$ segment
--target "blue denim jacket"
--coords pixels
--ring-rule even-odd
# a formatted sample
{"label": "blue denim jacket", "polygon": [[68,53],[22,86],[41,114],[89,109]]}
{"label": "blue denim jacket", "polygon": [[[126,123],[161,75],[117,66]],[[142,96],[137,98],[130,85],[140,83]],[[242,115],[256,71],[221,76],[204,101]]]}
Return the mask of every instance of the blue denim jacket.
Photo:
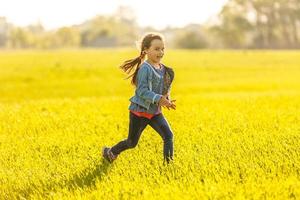
{"label": "blue denim jacket", "polygon": [[[164,77],[166,69],[172,69],[163,65],[162,71],[155,69],[152,65],[145,60],[141,65],[138,71],[137,78],[137,84],[134,96],[129,99],[131,102],[129,109],[130,110],[141,112],[146,112],[152,114],[156,114],[159,110],[158,103],[160,99],[164,92],[170,93],[171,83],[166,85],[165,83],[166,89],[164,86]],[[173,80],[174,75],[171,79]]]}

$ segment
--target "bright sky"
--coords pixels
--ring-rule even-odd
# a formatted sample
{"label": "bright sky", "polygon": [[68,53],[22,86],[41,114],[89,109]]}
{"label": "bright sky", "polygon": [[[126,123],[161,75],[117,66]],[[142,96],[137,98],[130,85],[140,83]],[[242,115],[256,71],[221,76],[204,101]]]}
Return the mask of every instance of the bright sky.
{"label": "bright sky", "polygon": [[0,0],[0,16],[5,16],[8,21],[16,25],[23,26],[40,21],[46,29],[51,29],[80,23],[97,15],[111,14],[115,12],[119,6],[128,6],[132,8],[136,17],[137,21],[140,26],[152,26],[156,28],[162,28],[168,25],[175,27],[182,26],[189,23],[204,23],[210,16],[217,14],[227,0],[164,0],[148,0],[150,1],[141,0],[60,0]]}

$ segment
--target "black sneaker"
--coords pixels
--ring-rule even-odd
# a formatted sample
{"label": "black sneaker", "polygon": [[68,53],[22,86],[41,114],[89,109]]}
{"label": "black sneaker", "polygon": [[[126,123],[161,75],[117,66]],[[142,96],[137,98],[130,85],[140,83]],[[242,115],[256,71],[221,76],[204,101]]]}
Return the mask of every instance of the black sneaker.
{"label": "black sneaker", "polygon": [[173,162],[173,157],[165,157],[164,159],[164,163],[168,164],[172,164],[174,161]]}
{"label": "black sneaker", "polygon": [[103,147],[102,151],[102,155],[104,158],[105,159],[111,163],[117,158],[117,155],[115,155],[111,152],[111,148],[107,147]]}

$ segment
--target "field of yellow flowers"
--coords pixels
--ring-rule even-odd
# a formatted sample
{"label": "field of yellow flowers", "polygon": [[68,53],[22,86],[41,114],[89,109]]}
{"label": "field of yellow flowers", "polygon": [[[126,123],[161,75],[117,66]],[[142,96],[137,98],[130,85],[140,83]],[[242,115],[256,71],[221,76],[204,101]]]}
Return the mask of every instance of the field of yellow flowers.
{"label": "field of yellow flowers", "polygon": [[162,110],[174,133],[174,162],[169,165],[163,165],[162,140],[158,134],[148,126],[143,133],[137,147],[123,152],[112,165],[101,159],[101,147],[105,145],[111,146],[127,137],[129,118],[129,99],[134,92],[129,80],[123,80],[127,76],[117,67],[125,60],[137,56],[138,52],[127,49],[104,49],[100,50],[0,51],[0,199],[300,199],[300,51],[225,51],[167,50],[163,63],[175,69],[175,79],[172,87],[171,98],[176,99],[177,110]]}

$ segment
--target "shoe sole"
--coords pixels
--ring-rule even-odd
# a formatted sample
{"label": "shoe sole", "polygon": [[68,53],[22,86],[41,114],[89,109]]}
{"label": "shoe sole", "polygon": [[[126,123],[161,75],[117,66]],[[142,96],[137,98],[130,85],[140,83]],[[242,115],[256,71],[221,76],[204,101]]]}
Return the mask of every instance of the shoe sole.
{"label": "shoe sole", "polygon": [[110,148],[106,147],[103,147],[102,150],[102,157],[109,162],[112,163],[112,161],[108,158],[110,157],[106,157],[105,154],[105,150]]}

